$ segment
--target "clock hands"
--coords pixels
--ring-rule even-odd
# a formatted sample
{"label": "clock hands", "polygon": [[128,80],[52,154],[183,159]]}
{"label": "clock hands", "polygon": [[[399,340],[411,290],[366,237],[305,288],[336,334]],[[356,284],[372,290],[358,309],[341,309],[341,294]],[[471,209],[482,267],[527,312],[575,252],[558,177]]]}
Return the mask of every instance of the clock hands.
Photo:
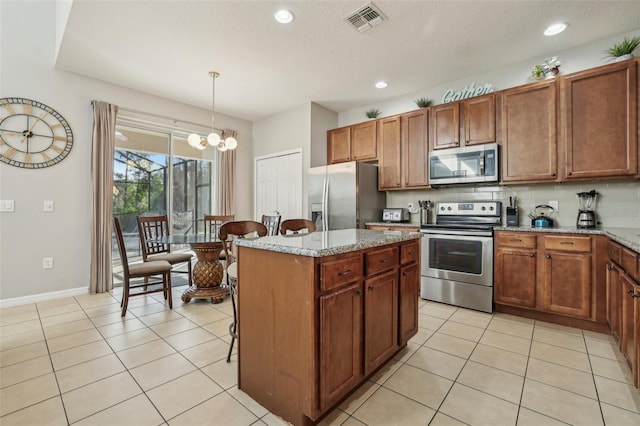
{"label": "clock hands", "polygon": [[36,118],[36,119],[30,128],[26,131],[22,133],[24,137],[22,139],[19,143],[23,143],[25,140],[33,135],[32,131],[38,122],[40,122],[47,114],[46,110],[41,116]]}

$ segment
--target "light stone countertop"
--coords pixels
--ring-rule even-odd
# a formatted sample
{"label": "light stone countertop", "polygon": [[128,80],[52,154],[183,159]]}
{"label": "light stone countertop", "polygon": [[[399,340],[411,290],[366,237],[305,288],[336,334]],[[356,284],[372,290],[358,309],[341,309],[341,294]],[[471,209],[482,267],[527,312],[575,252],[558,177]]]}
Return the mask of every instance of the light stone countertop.
{"label": "light stone countertop", "polygon": [[373,247],[421,238],[422,234],[418,232],[390,231],[383,231],[360,229],[345,229],[284,236],[269,236],[256,239],[242,239],[234,240],[234,244],[241,247],[247,247],[284,253],[314,257],[322,257],[345,253]]}
{"label": "light stone countertop", "polygon": [[602,235],[606,235],[615,241],[637,252],[640,252],[640,228],[619,228],[605,227],[590,229],[580,229],[573,227],[534,228],[527,226],[500,226],[493,229],[496,231],[511,231],[532,232],[555,233],[589,234]]}

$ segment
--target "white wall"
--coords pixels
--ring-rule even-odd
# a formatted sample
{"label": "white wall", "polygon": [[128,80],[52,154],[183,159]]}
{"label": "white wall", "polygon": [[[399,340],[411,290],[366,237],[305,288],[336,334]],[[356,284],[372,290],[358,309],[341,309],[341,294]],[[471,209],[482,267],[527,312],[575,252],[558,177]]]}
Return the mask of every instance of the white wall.
{"label": "white wall", "polygon": [[[366,105],[347,111],[338,114],[339,127],[366,121],[365,111],[374,108],[381,110],[381,117],[391,116],[397,114],[418,109],[414,100],[420,97],[427,97],[433,99],[435,104],[441,104],[443,96],[448,89],[452,88],[458,91],[464,89],[470,82],[475,82],[476,86],[488,83],[492,84],[495,90],[501,90],[532,82],[530,74],[534,64],[542,62],[545,58],[539,57],[507,67],[492,70],[485,73],[474,75],[458,80],[449,82],[433,87],[426,87],[422,90],[378,103]],[[604,57],[606,48],[617,42],[621,41],[625,36],[630,37],[640,34],[640,30],[601,40],[566,51],[550,52],[548,56],[557,56],[562,63],[561,74],[566,74],[609,63]],[[488,49],[487,54],[492,53]],[[635,51],[640,52],[640,48]]]}
{"label": "white wall", "polygon": [[[102,100],[132,109],[207,125],[211,117],[208,111],[55,69],[56,27],[55,2],[49,1],[1,1],[0,9],[0,97],[23,97],[40,101],[61,113],[70,124],[74,135],[74,144],[70,155],[57,165],[40,170],[27,170],[0,163],[0,199],[15,200],[15,212],[0,212],[0,301],[24,296],[65,291],[82,291],[89,286],[91,206],[91,169],[92,99]],[[238,191],[236,208],[238,212],[252,212],[252,191],[245,189],[252,187],[253,152],[251,134],[251,123],[216,113],[216,127],[237,129],[239,145],[237,149]],[[54,213],[42,213],[42,200],[55,200]],[[54,257],[54,269],[42,270],[42,257]]]}

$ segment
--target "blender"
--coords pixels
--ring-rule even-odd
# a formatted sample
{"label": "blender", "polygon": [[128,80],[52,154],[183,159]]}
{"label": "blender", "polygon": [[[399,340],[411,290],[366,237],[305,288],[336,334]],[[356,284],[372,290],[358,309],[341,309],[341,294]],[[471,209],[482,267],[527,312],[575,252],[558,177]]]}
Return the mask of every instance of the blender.
{"label": "blender", "polygon": [[596,228],[596,215],[594,211],[595,207],[595,203],[598,193],[594,190],[587,192],[581,192],[577,193],[579,204],[579,213],[577,217],[576,227],[579,229]]}

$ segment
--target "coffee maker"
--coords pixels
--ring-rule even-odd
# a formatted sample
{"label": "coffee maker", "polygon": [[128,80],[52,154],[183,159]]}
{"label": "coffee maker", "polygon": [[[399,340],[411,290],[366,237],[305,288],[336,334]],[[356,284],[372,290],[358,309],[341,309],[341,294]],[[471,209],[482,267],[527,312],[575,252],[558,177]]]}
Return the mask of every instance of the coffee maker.
{"label": "coffee maker", "polygon": [[577,218],[576,227],[580,229],[596,228],[596,215],[594,211],[596,199],[598,194],[594,189],[590,191],[577,193],[579,202],[579,212]]}

